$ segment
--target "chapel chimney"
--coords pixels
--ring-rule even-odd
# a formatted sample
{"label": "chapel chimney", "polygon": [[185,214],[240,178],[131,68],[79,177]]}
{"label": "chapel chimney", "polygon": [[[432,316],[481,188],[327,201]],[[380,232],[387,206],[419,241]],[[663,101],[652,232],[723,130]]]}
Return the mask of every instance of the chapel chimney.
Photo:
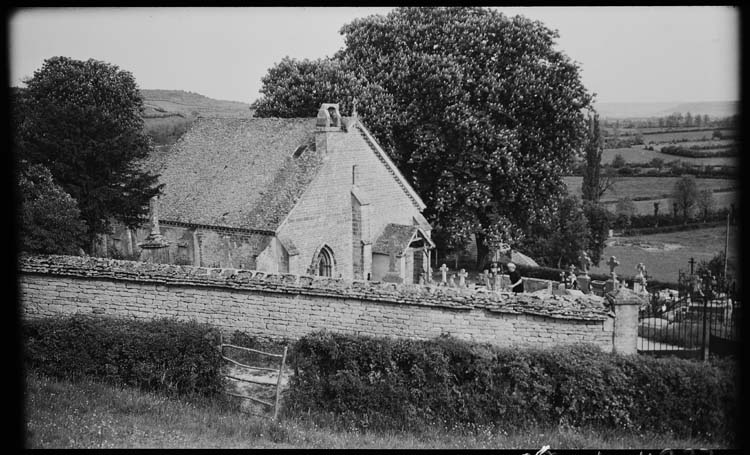
{"label": "chapel chimney", "polygon": [[342,118],[339,111],[339,103],[323,103],[320,108],[317,115],[316,122],[315,143],[316,149],[322,156],[326,156],[328,152],[327,146],[328,142],[328,134],[345,131],[342,128]]}

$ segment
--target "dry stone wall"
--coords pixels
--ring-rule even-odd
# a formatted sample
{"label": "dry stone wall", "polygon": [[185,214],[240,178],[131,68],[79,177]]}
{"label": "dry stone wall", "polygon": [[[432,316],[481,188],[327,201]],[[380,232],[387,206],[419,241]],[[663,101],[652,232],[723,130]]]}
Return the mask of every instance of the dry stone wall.
{"label": "dry stone wall", "polygon": [[167,317],[209,323],[226,332],[240,330],[262,338],[275,339],[296,339],[312,331],[324,329],[346,333],[426,339],[449,333],[458,338],[504,346],[542,347],[561,344],[583,342],[596,344],[606,351],[613,351],[614,317],[606,300],[595,296],[565,296],[484,292],[441,287],[343,280],[232,269],[219,269],[68,256],[24,256],[18,262],[22,317],[31,318],[77,313],[144,319]]}

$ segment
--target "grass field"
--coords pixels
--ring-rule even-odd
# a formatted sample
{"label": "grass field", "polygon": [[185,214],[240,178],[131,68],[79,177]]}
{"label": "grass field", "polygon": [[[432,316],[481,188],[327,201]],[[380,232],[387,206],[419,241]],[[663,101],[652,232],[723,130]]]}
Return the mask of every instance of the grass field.
{"label": "grass field", "polygon": [[658,144],[659,147],[670,145],[677,145],[684,148],[689,148],[695,146],[704,147],[712,149],[719,149],[726,148],[735,144],[736,144],[736,141],[732,139],[714,139],[716,140],[702,141],[695,141],[681,142],[674,144]]}
{"label": "grass field", "polygon": [[[651,142],[658,143],[665,143],[673,141],[690,140],[696,141],[703,140],[707,140],[711,139],[713,133],[713,129],[711,130],[699,130],[691,131],[667,132],[648,134],[643,134],[643,141],[647,144]],[[721,132],[725,137],[734,136],[734,131],[730,129],[722,129]]]}
{"label": "grass field", "polygon": [[[681,178],[677,177],[668,177],[617,177],[615,185],[603,195],[602,202],[615,201],[627,197],[631,199],[642,197],[658,198],[667,197],[672,193],[676,182]],[[708,189],[715,190],[736,188],[740,185],[738,181],[730,179],[708,178],[695,179],[699,190]],[[569,192],[580,197],[583,178],[579,176],[568,176],[563,178]]]}
{"label": "grass field", "polygon": [[[620,264],[616,271],[622,276],[631,276],[636,274],[636,265],[641,262],[646,266],[648,275],[657,280],[671,282],[677,282],[679,269],[689,271],[689,258],[694,258],[696,263],[709,260],[724,249],[725,237],[725,227],[714,228],[632,237],[615,237],[609,240],[602,255],[603,260],[599,266],[592,267],[593,273],[608,273],[610,269],[603,263],[611,256],[615,256]],[[728,255],[729,261],[736,264],[739,258],[739,228],[733,225],[730,229]]]}
{"label": "grass field", "polygon": [[[669,129],[665,127],[657,127],[633,128],[619,128],[619,136],[634,136],[639,133],[644,134],[670,133]],[[706,128],[701,126],[699,127],[679,127],[678,130],[703,131],[707,131],[709,134],[709,138],[714,128]],[[614,134],[614,128],[610,127],[603,128],[611,135]]]}
{"label": "grass field", "polygon": [[65,448],[205,448],[338,449],[370,448],[381,449],[470,449],[519,449],[519,453],[534,453],[546,444],[555,449],[605,449],[685,447],[727,448],[727,442],[677,438],[668,434],[630,433],[619,430],[600,430],[565,427],[545,428],[529,428],[521,432],[510,432],[496,427],[452,429],[425,428],[418,433],[361,431],[353,429],[330,427],[327,422],[304,416],[283,416],[278,423],[246,414],[229,406],[222,406],[212,400],[197,404],[146,393],[130,388],[106,385],[89,380],[75,382],[52,379],[29,372],[26,383],[25,404],[26,448],[36,449]]}
{"label": "grass field", "polygon": [[700,165],[731,165],[735,166],[739,163],[736,157],[722,157],[700,158],[683,157],[662,153],[656,150],[645,150],[642,145],[639,145],[626,148],[604,149],[602,155],[602,164],[610,164],[618,154],[622,156],[627,163],[647,163],[656,158],[662,159],[666,163],[680,160],[685,163]]}
{"label": "grass field", "polygon": [[[673,214],[673,202],[671,198],[666,197],[633,202],[636,215],[653,215],[654,210],[653,205],[656,201],[660,204],[658,212],[662,214],[666,213]],[[737,190],[727,192],[713,193],[712,197],[713,203],[713,210],[730,209],[732,204],[736,204],[739,199]],[[603,201],[605,207],[614,213],[617,207],[617,200]]]}

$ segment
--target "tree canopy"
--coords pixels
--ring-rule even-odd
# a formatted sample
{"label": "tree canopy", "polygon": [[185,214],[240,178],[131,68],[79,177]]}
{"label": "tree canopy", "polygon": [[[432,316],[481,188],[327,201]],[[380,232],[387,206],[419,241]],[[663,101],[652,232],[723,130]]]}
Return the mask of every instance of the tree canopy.
{"label": "tree canopy", "polygon": [[683,212],[683,220],[686,221],[689,219],[692,208],[694,207],[699,197],[699,192],[696,180],[693,175],[685,175],[676,181],[673,190],[673,200]]}
{"label": "tree canopy", "polygon": [[76,201],[90,238],[96,234],[108,232],[110,219],[118,219],[130,225],[137,225],[147,212],[149,199],[158,193],[157,176],[141,171],[137,162],[149,153],[151,144],[143,129],[141,114],[143,102],[132,74],[108,63],[95,60],[80,61],[64,57],[54,57],[46,60],[30,79],[25,81],[27,87],[17,92],[13,113],[15,149],[18,158],[47,168],[57,184]]}
{"label": "tree canopy", "polygon": [[[436,229],[455,246],[465,242],[475,233],[481,262],[497,242],[517,243],[525,236],[529,225],[537,221],[549,199],[565,192],[562,178],[588,137],[583,109],[590,106],[592,97],[581,84],[578,66],[554,47],[557,34],[540,23],[520,16],[509,18],[496,11],[483,8],[397,8],[386,16],[377,15],[355,20],[342,28],[346,46],[331,59],[315,63],[319,80],[300,84],[300,76],[291,70],[305,68],[305,62],[282,61],[265,77],[261,108],[256,115],[293,116],[314,114],[321,101],[345,102],[370,90],[386,95],[370,106],[361,98],[357,111],[390,155],[427,203],[426,215]],[[326,99],[312,97],[310,87],[327,84],[324,76],[330,67],[350,76],[334,78]]]}
{"label": "tree canopy", "polygon": [[20,215],[18,219],[19,249],[29,253],[52,254],[77,254],[79,249],[85,245],[86,223],[80,219],[80,213],[76,201],[59,186],[54,181],[50,171],[41,165],[30,165],[21,161],[16,186],[20,199]]}

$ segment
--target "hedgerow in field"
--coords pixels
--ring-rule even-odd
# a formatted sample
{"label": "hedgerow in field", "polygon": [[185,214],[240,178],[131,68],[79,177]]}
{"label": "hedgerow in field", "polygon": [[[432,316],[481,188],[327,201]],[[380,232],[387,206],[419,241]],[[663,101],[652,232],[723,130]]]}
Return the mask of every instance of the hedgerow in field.
{"label": "hedgerow in field", "polygon": [[112,383],[136,386],[147,391],[158,391],[170,394],[213,396],[222,390],[222,379],[220,374],[221,358],[215,346],[218,339],[216,332],[210,326],[193,322],[181,322],[170,319],[143,321],[75,315],[63,318],[49,318],[26,321],[22,324],[25,366],[53,377],[73,379],[85,376],[99,378]]}
{"label": "hedgerow in field", "polygon": [[565,425],[662,432],[688,436],[733,436],[738,415],[736,375],[731,363],[708,364],[678,359],[656,359],[638,356],[623,356],[603,352],[596,347],[584,345],[560,347],[545,350],[501,348],[470,343],[447,337],[426,341],[379,338],[318,332],[304,337],[295,344],[296,362],[288,403],[290,412],[334,413],[362,427],[397,428],[416,428],[431,424],[451,426],[469,424],[521,429],[533,425]]}

